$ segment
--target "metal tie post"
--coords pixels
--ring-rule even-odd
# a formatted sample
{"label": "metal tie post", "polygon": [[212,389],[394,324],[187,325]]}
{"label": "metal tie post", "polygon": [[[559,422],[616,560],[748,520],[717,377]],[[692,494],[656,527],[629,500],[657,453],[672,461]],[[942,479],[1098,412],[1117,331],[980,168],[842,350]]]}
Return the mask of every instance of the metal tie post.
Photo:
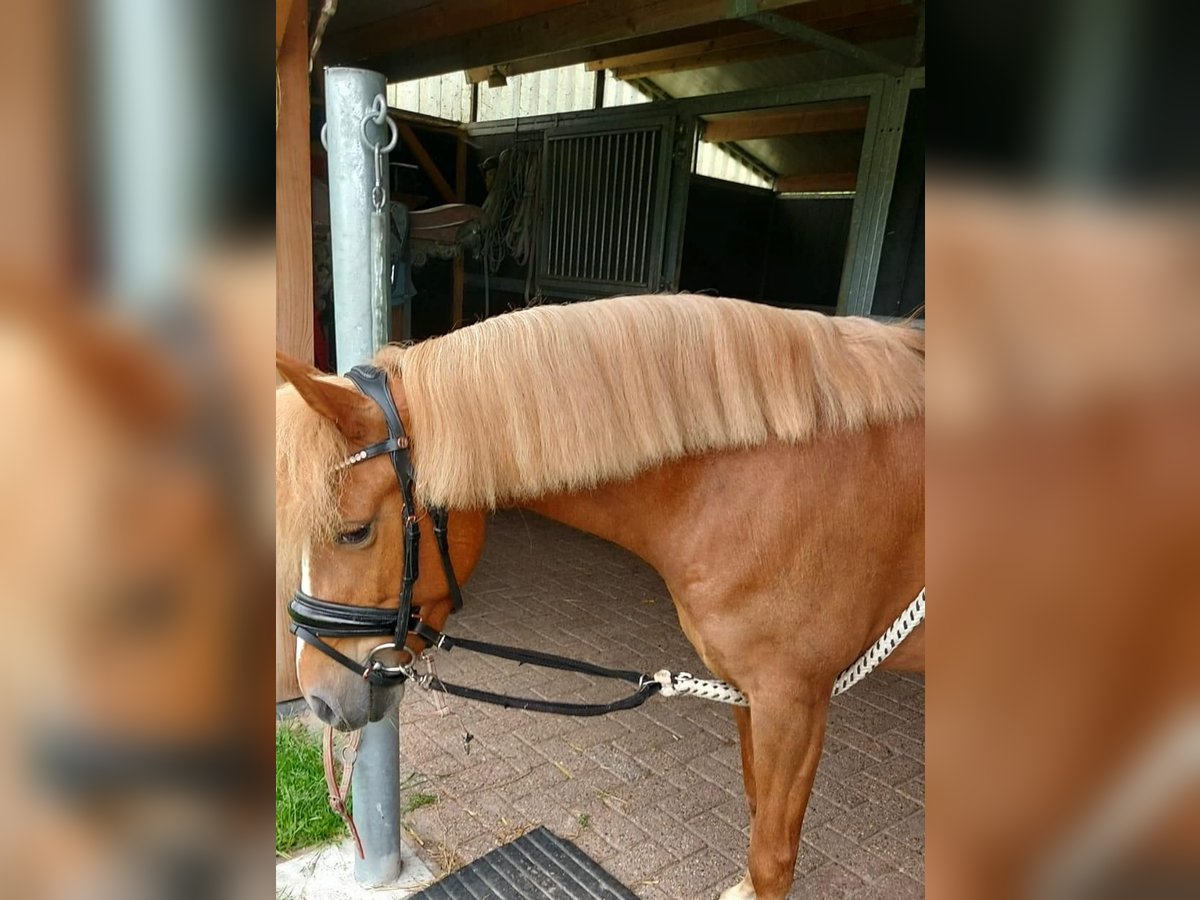
{"label": "metal tie post", "polygon": [[[388,150],[395,139],[388,122],[365,121],[373,109],[378,113],[377,98],[386,97],[386,83],[383,74],[355,68],[330,68],[325,71],[326,128],[322,135],[328,152],[336,353],[339,369],[343,372],[358,364],[368,363],[388,339],[387,212],[387,157],[384,149],[379,160],[369,141]],[[355,878],[362,885],[379,886],[397,882],[401,873],[401,821],[399,787],[399,708],[397,703],[382,720],[364,727],[352,780],[353,810],[365,857],[355,859]]]}

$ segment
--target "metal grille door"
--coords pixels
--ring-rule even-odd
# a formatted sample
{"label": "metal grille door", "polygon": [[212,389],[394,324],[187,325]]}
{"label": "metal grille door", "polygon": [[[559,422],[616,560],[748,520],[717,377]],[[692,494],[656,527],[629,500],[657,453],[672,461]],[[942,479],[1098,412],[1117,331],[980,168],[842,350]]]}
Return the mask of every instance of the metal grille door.
{"label": "metal grille door", "polygon": [[665,216],[671,154],[671,122],[659,121],[642,126],[580,133],[548,132],[545,140],[539,289],[551,292],[557,289],[579,296],[658,290],[661,282]]}

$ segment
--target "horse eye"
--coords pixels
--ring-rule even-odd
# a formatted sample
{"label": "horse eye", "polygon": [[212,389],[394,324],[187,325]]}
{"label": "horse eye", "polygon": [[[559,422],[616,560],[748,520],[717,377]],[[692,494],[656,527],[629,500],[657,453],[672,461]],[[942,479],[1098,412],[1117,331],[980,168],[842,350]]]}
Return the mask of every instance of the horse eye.
{"label": "horse eye", "polygon": [[364,543],[371,535],[373,531],[373,523],[369,523],[349,531],[340,532],[337,537],[337,543],[345,545],[354,545]]}

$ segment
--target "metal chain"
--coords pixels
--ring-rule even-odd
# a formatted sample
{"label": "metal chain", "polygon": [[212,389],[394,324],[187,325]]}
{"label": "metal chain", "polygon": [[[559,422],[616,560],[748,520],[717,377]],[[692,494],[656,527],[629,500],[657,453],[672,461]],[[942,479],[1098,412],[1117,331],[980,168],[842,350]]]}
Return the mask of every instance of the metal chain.
{"label": "metal chain", "polygon": [[[377,94],[371,106],[362,120],[360,128],[363,142],[373,155],[375,181],[372,190],[372,202],[377,213],[385,208],[387,193],[384,181],[385,173],[383,157],[394,149],[398,140],[398,130],[394,121],[388,116],[386,101],[383,94]],[[372,122],[378,126],[387,126],[389,133],[389,142],[385,145],[378,141],[373,141],[368,137],[367,130],[368,124]]]}

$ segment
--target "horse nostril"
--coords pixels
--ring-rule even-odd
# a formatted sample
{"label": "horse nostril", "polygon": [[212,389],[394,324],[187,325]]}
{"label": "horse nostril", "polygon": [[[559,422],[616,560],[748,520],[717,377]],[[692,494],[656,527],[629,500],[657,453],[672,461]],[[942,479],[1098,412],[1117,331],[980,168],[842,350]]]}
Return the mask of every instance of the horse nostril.
{"label": "horse nostril", "polygon": [[318,697],[314,697],[309,698],[309,703],[310,707],[320,720],[329,725],[334,725],[341,719],[334,711],[330,705]]}

